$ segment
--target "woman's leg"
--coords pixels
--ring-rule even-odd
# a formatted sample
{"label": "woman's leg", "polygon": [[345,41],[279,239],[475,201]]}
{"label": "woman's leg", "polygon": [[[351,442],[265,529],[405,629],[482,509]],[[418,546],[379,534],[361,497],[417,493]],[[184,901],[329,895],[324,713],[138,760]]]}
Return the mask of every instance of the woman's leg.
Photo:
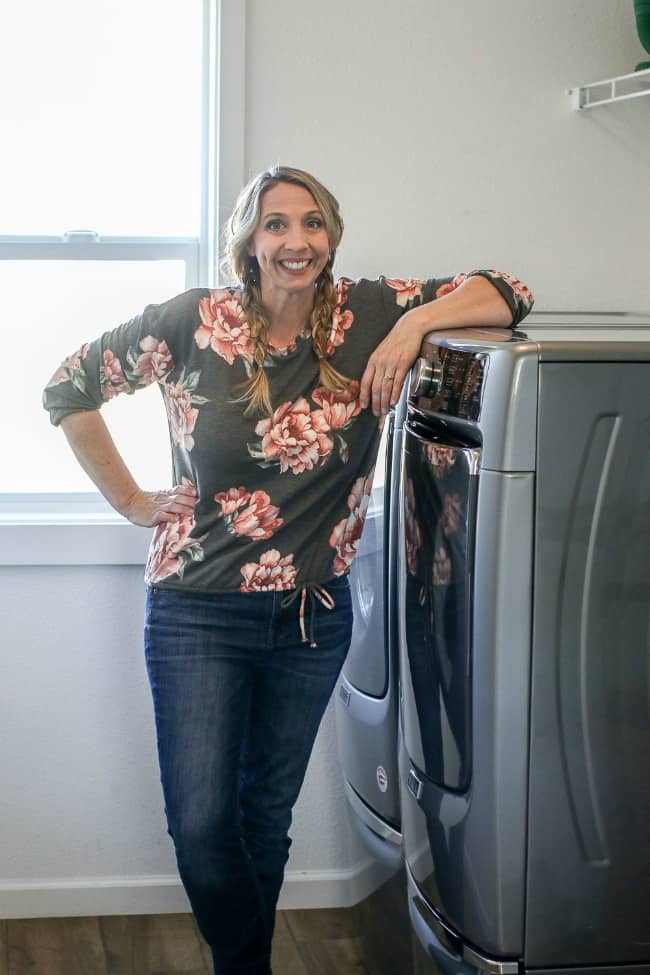
{"label": "woman's leg", "polygon": [[249,725],[245,746],[240,798],[241,819],[244,839],[263,892],[269,945],[272,934],[276,907],[291,842],[288,836],[292,810],[299,793],[319,726],[349,647],[352,625],[351,597],[346,576],[327,585],[337,605],[330,611],[317,602],[314,608],[314,635],[318,646],[302,643],[297,616],[297,604],[282,609],[278,598],[276,605],[273,648],[256,677],[252,692],[251,709],[254,719]]}
{"label": "woman's leg", "polygon": [[174,842],[179,872],[201,931],[213,952],[216,975],[268,975],[270,951],[265,917],[261,904],[259,883],[242,843],[238,793],[242,747],[251,711],[253,680],[269,633],[273,593],[227,596],[156,589],[148,591],[145,636],[146,661],[153,696],[161,776],[169,832]]}

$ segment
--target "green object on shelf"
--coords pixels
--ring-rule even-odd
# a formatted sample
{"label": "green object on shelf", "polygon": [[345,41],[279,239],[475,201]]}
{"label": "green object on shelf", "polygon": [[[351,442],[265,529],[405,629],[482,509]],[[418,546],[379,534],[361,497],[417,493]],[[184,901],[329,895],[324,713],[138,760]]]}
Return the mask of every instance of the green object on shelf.
{"label": "green object on shelf", "polygon": [[[650,0],[634,0],[634,9],[636,21],[637,32],[642,45],[650,55]],[[650,61],[643,61],[636,65],[635,71],[644,70],[650,68]]]}

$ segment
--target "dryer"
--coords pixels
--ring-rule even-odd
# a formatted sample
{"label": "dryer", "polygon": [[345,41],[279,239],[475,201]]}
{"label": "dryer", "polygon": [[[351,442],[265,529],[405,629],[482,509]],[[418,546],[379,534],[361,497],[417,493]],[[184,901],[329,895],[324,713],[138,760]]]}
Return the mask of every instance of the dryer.
{"label": "dryer", "polygon": [[503,975],[528,972],[650,973],[650,777],[650,389],[650,320],[638,316],[537,315],[523,331],[472,330],[430,334],[411,376],[400,463],[399,525],[396,539],[401,741],[400,747],[401,823],[411,920],[422,948],[418,971]]}
{"label": "dryer", "polygon": [[346,793],[354,826],[372,856],[390,870],[397,870],[401,863],[401,838],[399,784],[397,761],[397,628],[395,591],[397,586],[396,564],[386,554],[396,550],[398,479],[393,475],[398,468],[406,400],[405,393],[399,404],[386,418],[380,447],[372,496],[357,555],[351,567],[350,580],[354,612],[353,634],[350,649],[342,670],[336,701],[337,740]]}

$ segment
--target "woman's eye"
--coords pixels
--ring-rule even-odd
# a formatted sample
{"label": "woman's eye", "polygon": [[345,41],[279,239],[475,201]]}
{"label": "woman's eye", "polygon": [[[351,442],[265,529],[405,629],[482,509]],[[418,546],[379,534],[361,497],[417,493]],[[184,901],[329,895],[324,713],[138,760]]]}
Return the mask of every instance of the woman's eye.
{"label": "woman's eye", "polygon": [[280,229],[282,225],[281,221],[276,219],[277,220],[271,220],[267,222],[265,226],[267,230],[276,231]]}
{"label": "woman's eye", "polygon": [[308,227],[311,229],[320,229],[323,225],[323,221],[318,218],[313,218],[308,221]]}

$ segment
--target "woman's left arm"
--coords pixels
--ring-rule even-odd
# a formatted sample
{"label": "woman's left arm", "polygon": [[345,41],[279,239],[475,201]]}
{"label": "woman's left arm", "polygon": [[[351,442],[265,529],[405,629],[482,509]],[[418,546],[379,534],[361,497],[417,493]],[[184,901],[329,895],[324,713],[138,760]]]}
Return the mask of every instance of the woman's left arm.
{"label": "woman's left arm", "polygon": [[371,355],[361,381],[360,398],[362,410],[371,404],[374,415],[383,414],[398,401],[405,377],[419,353],[424,337],[432,331],[481,326],[508,328],[513,324],[513,314],[506,300],[488,278],[474,274],[448,294],[415,307],[405,313]]}

